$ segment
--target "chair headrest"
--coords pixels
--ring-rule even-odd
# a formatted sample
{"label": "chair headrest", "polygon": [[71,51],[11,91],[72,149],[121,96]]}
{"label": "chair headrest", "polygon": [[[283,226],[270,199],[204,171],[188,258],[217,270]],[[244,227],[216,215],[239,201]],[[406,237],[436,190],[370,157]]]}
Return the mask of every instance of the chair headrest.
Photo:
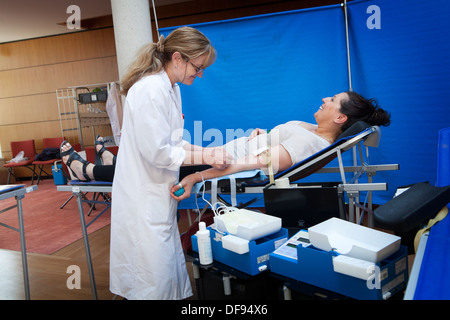
{"label": "chair headrest", "polygon": [[370,127],[371,126],[367,123],[363,121],[360,121],[356,122],[350,127],[340,134],[336,140],[337,141],[343,138],[347,138],[346,137],[355,135]]}
{"label": "chair headrest", "polygon": [[367,137],[363,143],[364,145],[377,148],[379,147],[381,136],[381,130],[379,126],[372,126],[372,133]]}

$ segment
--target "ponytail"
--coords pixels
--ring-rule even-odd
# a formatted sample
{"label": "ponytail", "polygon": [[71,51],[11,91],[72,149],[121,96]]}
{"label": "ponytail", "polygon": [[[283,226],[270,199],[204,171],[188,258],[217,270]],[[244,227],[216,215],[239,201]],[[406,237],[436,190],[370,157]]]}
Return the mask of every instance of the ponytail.
{"label": "ponytail", "polygon": [[138,52],[136,60],[131,64],[127,72],[121,82],[121,93],[126,95],[131,86],[143,77],[147,75],[159,73],[165,68],[167,63],[171,60],[174,53],[179,52],[184,60],[194,59],[205,54],[207,55],[202,68],[205,68],[212,64],[215,60],[216,53],[209,40],[202,32],[190,27],[181,27],[171,32],[166,39],[161,35],[157,43],[151,43],[143,46],[141,50]]}
{"label": "ponytail", "polygon": [[163,60],[158,56],[157,51],[157,43],[151,43],[143,46],[139,51],[135,60],[130,66],[127,72],[122,79],[121,83],[121,93],[125,95],[127,94],[132,85],[146,75],[152,74],[160,72],[163,68]]}

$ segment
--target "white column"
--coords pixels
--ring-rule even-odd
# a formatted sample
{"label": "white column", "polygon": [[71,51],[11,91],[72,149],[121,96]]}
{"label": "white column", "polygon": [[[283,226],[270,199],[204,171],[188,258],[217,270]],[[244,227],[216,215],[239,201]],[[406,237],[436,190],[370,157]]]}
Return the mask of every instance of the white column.
{"label": "white column", "polygon": [[111,0],[112,13],[113,19],[115,40],[119,74],[119,79],[121,79],[130,64],[135,58],[137,51],[145,44],[153,42],[152,37],[151,22],[149,0]]}

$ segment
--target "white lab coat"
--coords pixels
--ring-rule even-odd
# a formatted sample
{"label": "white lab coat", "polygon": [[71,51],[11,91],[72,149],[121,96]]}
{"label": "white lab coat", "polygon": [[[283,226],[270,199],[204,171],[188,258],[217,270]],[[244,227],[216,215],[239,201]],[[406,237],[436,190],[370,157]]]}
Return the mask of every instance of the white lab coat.
{"label": "white lab coat", "polygon": [[183,119],[179,86],[172,87],[166,72],[154,75],[146,76],[131,87],[126,98],[121,139],[112,191],[111,245],[110,250],[110,291],[128,299],[183,299],[193,295],[183,253],[176,219],[177,201],[170,197],[170,189],[178,180],[179,169],[186,155],[182,147]]}

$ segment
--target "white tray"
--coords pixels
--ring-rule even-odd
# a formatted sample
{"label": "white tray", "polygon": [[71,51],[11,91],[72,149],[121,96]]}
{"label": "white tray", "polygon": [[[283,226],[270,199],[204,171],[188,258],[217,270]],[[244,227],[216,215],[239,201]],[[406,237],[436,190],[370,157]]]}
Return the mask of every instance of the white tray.
{"label": "white tray", "polygon": [[331,218],[308,229],[309,238],[312,245],[317,248],[326,251],[334,250],[340,254],[346,255],[355,258],[377,263],[383,260],[397,251],[400,247],[400,237],[359,225],[343,220],[336,218]]}
{"label": "white tray", "polygon": [[276,217],[244,209],[238,209],[238,210],[219,215],[214,217],[214,222],[218,231],[227,233],[250,241],[278,232],[281,228],[281,218]]}

